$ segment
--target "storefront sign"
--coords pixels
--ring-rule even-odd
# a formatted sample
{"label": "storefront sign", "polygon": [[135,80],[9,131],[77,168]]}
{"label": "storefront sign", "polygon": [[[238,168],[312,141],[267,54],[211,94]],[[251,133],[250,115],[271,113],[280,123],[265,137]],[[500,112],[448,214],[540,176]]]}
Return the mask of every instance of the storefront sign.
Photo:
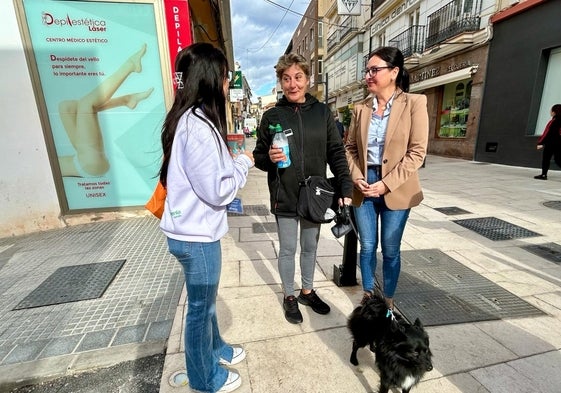
{"label": "storefront sign", "polygon": [[372,36],[374,35],[395,19],[399,17],[408,9],[413,6],[417,4],[421,0],[404,0],[389,13],[382,18],[379,18],[377,22],[373,24],[370,31],[370,35]]}
{"label": "storefront sign", "polygon": [[[411,74],[410,79],[410,83],[415,83],[440,76],[466,68],[471,67],[473,63],[469,60],[466,60],[459,63],[453,63],[446,66],[439,66],[431,68],[418,72]],[[443,67],[445,67],[445,72],[441,72]]]}
{"label": "storefront sign", "polygon": [[243,88],[243,84],[242,71],[235,71],[233,74],[233,79],[231,83],[231,87],[234,89],[241,89]]}
{"label": "storefront sign", "polygon": [[450,65],[447,66],[447,72],[452,72],[465,68],[473,66],[470,60],[466,60],[459,63],[454,63]]}
{"label": "storefront sign", "polygon": [[341,15],[361,15],[361,1],[359,0],[339,0],[337,1],[338,9],[338,14]]}
{"label": "storefront sign", "polygon": [[410,83],[414,83],[422,81],[431,78],[436,77],[440,75],[440,67],[436,67],[430,69],[412,74],[410,79]]}
{"label": "storefront sign", "polygon": [[60,176],[69,210],[144,205],[153,190],[160,163],[161,149],[159,138],[162,122],[165,116],[164,91],[154,4],[115,2],[37,0],[23,0],[23,6],[33,54],[39,79],[35,81],[44,95],[38,100],[43,104],[52,135],[54,150],[49,152],[54,168],[58,168],[54,176]]}
{"label": "storefront sign", "polygon": [[174,75],[174,66],[177,53],[192,43],[192,38],[188,0],[164,0],[166,21],[168,36],[168,45],[170,57],[172,79],[174,82],[174,89],[177,88],[177,81]]}
{"label": "storefront sign", "polygon": [[243,89],[236,89],[232,88],[229,90],[230,100],[231,102],[235,102],[242,101],[244,96],[243,93]]}

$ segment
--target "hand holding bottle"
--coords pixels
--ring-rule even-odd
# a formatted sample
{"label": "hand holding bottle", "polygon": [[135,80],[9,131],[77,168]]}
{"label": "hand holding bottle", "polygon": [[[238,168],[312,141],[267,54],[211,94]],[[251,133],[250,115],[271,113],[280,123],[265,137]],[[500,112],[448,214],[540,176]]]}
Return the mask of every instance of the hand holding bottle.
{"label": "hand holding bottle", "polygon": [[286,160],[286,156],[283,149],[278,147],[277,145],[272,145],[269,151],[269,156],[272,162],[275,163],[281,162]]}
{"label": "hand holding bottle", "polygon": [[281,126],[282,125],[278,124],[275,126],[270,125],[269,128],[276,133],[275,134],[272,141],[272,145],[269,154],[272,162],[277,164],[278,168],[285,168],[290,166],[291,162],[289,154],[289,143],[288,138],[283,131]]}

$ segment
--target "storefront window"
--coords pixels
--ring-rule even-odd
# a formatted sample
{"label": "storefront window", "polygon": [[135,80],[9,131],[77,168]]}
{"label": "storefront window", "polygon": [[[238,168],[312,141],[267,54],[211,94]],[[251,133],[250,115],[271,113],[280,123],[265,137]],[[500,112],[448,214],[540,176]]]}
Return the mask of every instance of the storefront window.
{"label": "storefront window", "polygon": [[561,48],[555,48],[549,55],[546,74],[541,99],[540,107],[534,135],[541,135],[545,126],[551,118],[550,110],[553,105],[561,103],[561,95],[559,92],[559,86],[561,82]]}
{"label": "storefront window", "polygon": [[440,118],[440,127],[438,132],[438,136],[444,138],[461,138],[466,136],[467,122],[469,111],[472,82],[470,78],[464,80],[455,82],[445,85],[443,96]]}

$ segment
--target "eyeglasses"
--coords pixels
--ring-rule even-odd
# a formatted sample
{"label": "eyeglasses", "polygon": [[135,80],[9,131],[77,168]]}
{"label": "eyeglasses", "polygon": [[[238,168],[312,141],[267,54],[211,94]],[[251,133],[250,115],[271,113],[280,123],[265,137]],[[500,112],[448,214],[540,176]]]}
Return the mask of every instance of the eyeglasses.
{"label": "eyeglasses", "polygon": [[366,76],[374,77],[380,70],[384,69],[388,69],[395,68],[392,66],[385,66],[381,67],[369,67],[364,69],[364,71],[363,71]]}

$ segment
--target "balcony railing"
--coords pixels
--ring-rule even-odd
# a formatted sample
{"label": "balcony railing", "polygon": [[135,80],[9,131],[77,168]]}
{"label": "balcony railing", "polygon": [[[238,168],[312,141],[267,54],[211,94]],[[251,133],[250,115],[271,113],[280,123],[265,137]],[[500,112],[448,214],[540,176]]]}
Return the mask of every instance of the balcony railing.
{"label": "balcony railing", "polygon": [[340,40],[340,36],[339,34],[340,32],[341,31],[337,30],[331,34],[327,39],[327,49],[328,51],[332,50],[339,42]]}
{"label": "balcony railing", "polygon": [[454,0],[427,17],[427,23],[428,29],[425,47],[429,48],[459,34],[466,32],[471,32],[479,30],[480,26],[481,0]]}
{"label": "balcony railing", "polygon": [[358,29],[357,18],[353,16],[347,16],[341,23],[342,27],[340,29],[340,40],[342,40],[348,35],[352,32],[356,32]]}
{"label": "balcony railing", "polygon": [[414,25],[402,33],[395,37],[389,40],[389,45],[396,47],[401,51],[404,57],[408,57],[416,53],[421,53],[424,51],[425,31],[425,26],[418,25]]}

